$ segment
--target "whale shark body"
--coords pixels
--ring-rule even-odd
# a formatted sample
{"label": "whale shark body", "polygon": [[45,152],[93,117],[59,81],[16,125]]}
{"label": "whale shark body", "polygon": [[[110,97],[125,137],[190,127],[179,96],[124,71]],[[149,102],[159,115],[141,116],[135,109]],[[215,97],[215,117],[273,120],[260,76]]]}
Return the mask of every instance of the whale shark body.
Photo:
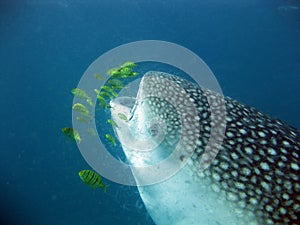
{"label": "whale shark body", "polygon": [[[149,213],[157,225],[227,225],[290,224],[297,224],[300,219],[300,167],[299,163],[300,153],[300,131],[278,120],[272,118],[251,107],[246,106],[228,97],[224,97],[217,93],[198,86],[194,83],[173,75],[160,72],[150,71],[142,78],[136,98],[128,97],[119,97],[110,102],[112,117],[118,125],[115,130],[129,163],[133,166],[132,170],[142,199]],[[215,132],[216,144],[210,144],[210,137]],[[120,113],[125,115],[129,119],[125,121],[119,117]]]}

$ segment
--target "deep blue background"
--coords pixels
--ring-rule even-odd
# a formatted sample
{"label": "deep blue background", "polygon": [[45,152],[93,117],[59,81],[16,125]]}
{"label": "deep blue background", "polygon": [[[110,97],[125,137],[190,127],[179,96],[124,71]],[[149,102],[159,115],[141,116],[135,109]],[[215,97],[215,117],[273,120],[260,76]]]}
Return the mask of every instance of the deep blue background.
{"label": "deep blue background", "polygon": [[75,87],[87,67],[99,56],[110,49],[129,42],[150,39],[170,41],[188,48],[200,56],[211,68],[223,89],[224,94],[259,109],[300,129],[300,95],[299,91],[300,71],[300,8],[299,1],[213,0],[209,1],[173,0],[155,1],[145,0],[85,1],[73,0],[17,1],[1,0],[0,5],[0,75],[1,105],[0,116],[0,148],[1,158],[0,199],[2,220],[11,221],[5,224],[81,225],[106,224],[153,224],[144,208],[136,208],[141,203],[135,189],[113,184],[106,195],[100,190],[94,191],[81,183],[77,174],[80,169],[89,168],[74,143],[67,141],[60,131],[61,127],[71,124],[71,114],[72,96],[69,91]]}

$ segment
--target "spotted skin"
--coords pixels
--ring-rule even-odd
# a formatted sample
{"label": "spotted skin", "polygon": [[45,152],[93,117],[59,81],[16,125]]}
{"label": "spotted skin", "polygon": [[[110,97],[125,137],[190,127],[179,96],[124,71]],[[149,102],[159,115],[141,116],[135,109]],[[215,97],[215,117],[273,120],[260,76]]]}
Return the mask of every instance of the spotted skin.
{"label": "spotted skin", "polygon": [[226,120],[226,129],[224,141],[220,151],[213,163],[205,173],[208,176],[212,177],[212,188],[218,186],[215,191],[225,190],[228,200],[235,202],[242,208],[252,211],[260,220],[261,224],[297,224],[300,218],[300,201],[299,166],[300,134],[298,130],[278,120],[272,118],[260,112],[253,108],[248,107],[229,98],[225,98],[227,115]]}
{"label": "spotted skin", "polygon": [[[240,103],[228,97],[225,97],[226,105],[226,128],[225,135],[221,149],[219,153],[211,166],[204,172],[206,176],[210,176],[212,181],[212,187],[217,191],[225,190],[228,200],[235,202],[242,208],[252,211],[260,220],[261,224],[298,224],[300,217],[300,168],[299,164],[300,152],[300,131],[279,120],[274,119],[264,114],[253,108]],[[207,90],[195,89],[189,88],[195,91],[201,97],[205,91],[208,97],[216,94]],[[196,153],[200,158],[204,146],[200,146]]]}
{"label": "spotted skin", "polygon": [[[274,119],[253,108],[240,103],[228,97],[225,97],[226,105],[226,128],[222,146],[218,154],[210,167],[204,171],[204,176],[210,177],[213,190],[217,192],[225,191],[228,200],[236,203],[241,207],[253,212],[262,224],[297,224],[300,219],[300,167],[299,163],[300,153],[300,131],[279,120]],[[194,158],[200,158],[208,141],[209,134],[211,130],[211,122],[209,106],[207,98],[211,99],[211,105],[215,102],[219,102],[220,96],[216,93],[203,88],[198,88],[192,83],[175,76],[170,76],[163,73],[155,73],[156,76],[162,76],[180,84],[192,97],[197,99],[196,103],[198,110],[200,119],[201,129],[200,144],[196,150]],[[199,168],[199,160],[195,160],[195,171]]]}
{"label": "spotted skin", "polygon": [[[189,165],[193,172],[193,176],[198,177],[199,185],[203,180],[208,181],[210,191],[224,198],[233,205],[236,211],[241,210],[242,214],[247,213],[253,215],[256,221],[252,223],[245,222],[244,224],[264,224],[273,225],[292,224],[296,225],[300,219],[300,166],[299,162],[300,154],[300,131],[279,120],[273,118],[253,108],[240,103],[228,97],[223,97],[217,93],[197,86],[193,83],[173,75],[160,72],[148,72],[144,77],[152,77],[148,82],[148,89],[160,90],[166,87],[160,87],[160,79],[168,79],[177,84],[186,91],[197,109],[199,120],[200,134],[194,154]],[[210,134],[214,125],[219,126],[225,126],[225,133],[218,153],[210,166],[204,170],[201,170],[201,159],[209,142]],[[165,115],[158,99],[153,97],[151,106],[153,111]],[[221,105],[221,101],[225,99],[226,115],[225,121],[221,121],[223,111]],[[141,188],[140,192],[147,192],[147,188]],[[212,118],[212,108],[216,114]],[[158,111],[157,106],[161,106]],[[186,224],[182,222],[177,224]]]}

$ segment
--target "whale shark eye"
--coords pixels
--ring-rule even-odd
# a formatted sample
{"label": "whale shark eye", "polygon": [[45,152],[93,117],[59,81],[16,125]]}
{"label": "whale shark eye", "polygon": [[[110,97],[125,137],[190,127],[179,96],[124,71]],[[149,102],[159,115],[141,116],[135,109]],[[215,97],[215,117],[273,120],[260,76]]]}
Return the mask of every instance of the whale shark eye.
{"label": "whale shark eye", "polygon": [[155,118],[154,118],[146,128],[151,137],[157,137],[164,138],[164,137],[166,134],[166,126],[165,122],[160,120],[161,119]]}
{"label": "whale shark eye", "polygon": [[149,130],[151,136],[157,136],[159,132],[158,124],[156,122],[155,124],[151,124]]}

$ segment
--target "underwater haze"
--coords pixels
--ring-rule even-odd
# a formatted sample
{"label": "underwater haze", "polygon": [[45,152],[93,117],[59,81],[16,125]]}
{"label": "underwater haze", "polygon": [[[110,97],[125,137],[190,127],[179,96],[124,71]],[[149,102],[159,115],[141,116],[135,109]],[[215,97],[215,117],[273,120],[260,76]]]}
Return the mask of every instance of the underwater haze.
{"label": "underwater haze", "polygon": [[[70,91],[76,86],[89,65],[101,55],[113,48],[131,42],[145,40],[160,40],[176,43],[189,49],[203,59],[213,72],[222,89],[223,94],[258,109],[295,127],[300,129],[300,2],[295,0],[270,0],[266,1],[250,0],[111,0],[0,0],[0,89],[2,93],[1,99],[0,122],[1,126],[0,145],[1,158],[0,199],[1,208],[0,223],[8,225],[92,225],[96,224],[109,225],[154,225],[141,200],[137,188],[114,183],[104,178],[104,182],[110,185],[105,194],[102,189],[93,189],[82,183],[78,175],[78,171],[90,168],[78,149],[76,143],[67,139],[61,131],[62,127],[72,126],[72,106],[73,96]],[[119,145],[113,151],[122,151]]]}

